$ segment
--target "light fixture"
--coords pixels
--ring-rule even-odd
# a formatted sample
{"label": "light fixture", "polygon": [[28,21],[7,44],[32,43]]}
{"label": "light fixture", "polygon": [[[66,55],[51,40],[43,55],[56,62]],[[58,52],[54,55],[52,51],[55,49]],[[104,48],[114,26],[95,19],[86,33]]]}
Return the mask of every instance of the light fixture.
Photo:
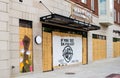
{"label": "light fixture", "polygon": [[35,39],[36,44],[40,45],[42,43],[42,39],[41,36],[36,36]]}

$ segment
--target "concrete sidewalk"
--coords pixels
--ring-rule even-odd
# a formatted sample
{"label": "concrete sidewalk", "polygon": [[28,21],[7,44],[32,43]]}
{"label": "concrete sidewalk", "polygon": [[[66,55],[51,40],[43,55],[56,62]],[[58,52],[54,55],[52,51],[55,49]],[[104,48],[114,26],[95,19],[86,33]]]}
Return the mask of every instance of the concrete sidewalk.
{"label": "concrete sidewalk", "polygon": [[[113,73],[115,73],[120,74],[120,58],[110,58],[108,59],[99,61],[86,65],[77,65],[66,67],[62,67],[64,68],[54,70],[54,71],[42,73],[35,73],[28,75],[27,75],[16,77],[13,78],[104,78],[109,75]],[[66,74],[67,73],[69,74]]]}

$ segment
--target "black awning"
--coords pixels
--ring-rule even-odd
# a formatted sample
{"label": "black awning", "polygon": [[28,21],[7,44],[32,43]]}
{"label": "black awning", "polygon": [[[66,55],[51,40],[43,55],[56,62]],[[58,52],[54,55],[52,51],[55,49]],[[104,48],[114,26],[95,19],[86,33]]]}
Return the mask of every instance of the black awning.
{"label": "black awning", "polygon": [[44,16],[40,18],[40,22],[41,21],[44,23],[53,24],[58,25],[63,27],[68,28],[79,30],[86,31],[95,30],[99,30],[100,28],[100,27],[92,24],[83,22],[78,20],[67,17],[57,14],[52,14],[50,15]]}

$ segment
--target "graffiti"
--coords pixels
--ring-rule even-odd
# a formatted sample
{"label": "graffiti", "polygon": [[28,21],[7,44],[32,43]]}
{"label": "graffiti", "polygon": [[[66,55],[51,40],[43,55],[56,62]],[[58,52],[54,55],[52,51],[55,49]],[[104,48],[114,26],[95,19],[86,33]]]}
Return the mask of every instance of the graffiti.
{"label": "graffiti", "polygon": [[71,61],[73,54],[73,49],[69,46],[74,46],[74,39],[70,39],[62,38],[61,41],[61,46],[65,46],[63,50],[63,55],[62,55],[65,61],[68,63]]}
{"label": "graffiti", "polygon": [[27,72],[31,71],[31,60],[30,59],[32,58],[30,54],[29,48],[30,42],[30,38],[29,37],[25,35],[23,39],[20,43],[22,46],[23,44],[23,49],[21,49],[21,55],[23,58],[22,57],[20,61],[21,63],[21,72]]}
{"label": "graffiti", "polygon": [[[31,33],[32,29],[31,28],[27,28],[27,29],[24,27],[20,27],[20,40],[19,45],[20,43],[19,49],[20,47],[20,72],[23,73],[28,72],[32,72],[33,70],[33,66],[32,53],[32,40]],[[27,34],[24,32],[28,32],[28,30],[30,34],[27,33]]]}
{"label": "graffiti", "polygon": [[[53,59],[54,57],[53,62],[53,67],[60,66],[65,66],[73,64],[78,64],[76,63],[82,62],[82,38],[78,36],[79,37],[75,36],[74,38],[74,34],[72,35],[71,33],[70,35],[65,33],[64,35],[64,33],[60,33],[60,36],[55,36],[57,35],[53,36]],[[62,34],[62,38],[61,36]]]}
{"label": "graffiti", "polygon": [[70,46],[66,46],[63,50],[63,56],[66,62],[69,63],[71,60],[73,55],[73,51],[71,47]]}

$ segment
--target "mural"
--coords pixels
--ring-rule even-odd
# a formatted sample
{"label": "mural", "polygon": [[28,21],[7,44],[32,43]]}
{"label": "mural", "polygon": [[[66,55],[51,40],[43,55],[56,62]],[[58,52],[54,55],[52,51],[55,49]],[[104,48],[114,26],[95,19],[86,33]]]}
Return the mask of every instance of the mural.
{"label": "mural", "polygon": [[20,71],[21,73],[28,72],[32,72],[33,71],[33,67],[32,60],[33,62],[32,57],[32,29],[31,28],[21,27],[20,28]]}
{"label": "mural", "polygon": [[[53,59],[54,57],[53,62],[53,67],[59,66],[63,66],[67,65],[76,64],[82,62],[82,37],[80,36],[73,36],[75,35],[71,36],[68,36],[69,34],[60,33],[60,35],[57,33],[57,35],[53,35]],[[61,34],[63,36],[60,36]]]}
{"label": "mural", "polygon": [[69,63],[71,60],[73,55],[73,51],[71,47],[70,46],[66,46],[63,51],[63,56],[65,60],[65,61]]}

